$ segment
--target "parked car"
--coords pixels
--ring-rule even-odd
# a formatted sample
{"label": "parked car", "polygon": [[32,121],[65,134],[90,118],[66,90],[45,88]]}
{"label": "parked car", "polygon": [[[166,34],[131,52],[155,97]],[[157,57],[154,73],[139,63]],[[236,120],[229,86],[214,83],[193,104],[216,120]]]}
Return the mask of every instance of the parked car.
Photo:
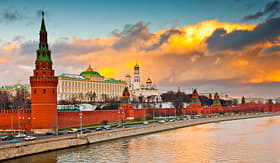
{"label": "parked car", "polygon": [[83,129],[83,133],[90,133],[92,131],[88,129]]}
{"label": "parked car", "polygon": [[122,128],[124,126],[122,124],[118,124],[117,127],[118,128]]}
{"label": "parked car", "polygon": [[59,135],[63,135],[65,133],[61,131],[58,131],[57,134]]}
{"label": "parked car", "polygon": [[104,128],[106,130],[112,130],[111,126],[109,125],[105,125]]}
{"label": "parked car", "polygon": [[70,130],[66,132],[68,133],[76,133],[77,131],[77,129],[70,129]]}
{"label": "parked car", "polygon": [[11,140],[15,137],[12,135],[9,135],[2,137],[2,140]]}
{"label": "parked car", "polygon": [[19,138],[23,138],[27,136],[24,134],[19,134],[14,137]]}
{"label": "parked car", "polygon": [[18,143],[22,141],[15,139],[14,140],[10,140],[9,144],[10,143]]}
{"label": "parked car", "polygon": [[36,139],[36,137],[32,136],[28,136],[23,139],[26,141],[31,141]]}
{"label": "parked car", "polygon": [[101,127],[97,127],[96,130],[97,131],[102,131],[103,129]]}
{"label": "parked car", "polygon": [[175,121],[175,119],[171,119],[168,121],[173,122]]}
{"label": "parked car", "polygon": [[105,125],[104,128],[106,130],[112,130],[111,126],[109,125]]}
{"label": "parked car", "polygon": [[148,121],[144,121],[143,123],[144,125],[148,125],[150,123]]}
{"label": "parked car", "polygon": [[159,120],[161,121],[157,121],[160,123],[165,123],[165,120]]}
{"label": "parked car", "polygon": [[51,132],[47,132],[46,135],[53,135],[53,133]]}

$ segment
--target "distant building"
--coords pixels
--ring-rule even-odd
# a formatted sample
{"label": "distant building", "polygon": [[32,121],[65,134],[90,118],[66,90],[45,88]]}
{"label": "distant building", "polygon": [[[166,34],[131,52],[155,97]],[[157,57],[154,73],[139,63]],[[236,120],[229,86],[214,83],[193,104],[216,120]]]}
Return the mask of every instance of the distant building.
{"label": "distant building", "polygon": [[65,73],[58,76],[58,100],[71,100],[73,99],[85,102],[92,101],[98,101],[100,102],[105,101],[110,99],[114,99],[119,100],[126,85],[126,81],[118,80],[110,78],[105,78],[100,74],[96,71],[93,70],[89,64],[89,66],[86,71],[81,72],[79,75],[73,74],[67,74]]}
{"label": "distant building", "polygon": [[12,94],[10,95],[15,95],[16,91],[21,90],[27,90],[30,94],[31,89],[30,85],[21,85],[21,84],[19,81],[16,85],[6,86],[4,88],[4,86],[0,88],[0,91],[8,91],[8,92]]}
{"label": "distant building", "polygon": [[223,92],[203,92],[205,93],[199,93],[200,96],[204,96],[209,97],[210,93],[211,95],[215,95],[217,93],[219,94],[219,98],[225,100],[230,100],[231,99],[229,95],[227,93]]}
{"label": "distant building", "polygon": [[248,104],[261,104],[265,103],[265,99],[260,97],[245,97],[245,102]]}
{"label": "distant building", "polygon": [[131,77],[128,73],[128,75],[126,75],[126,82],[130,91],[132,95],[131,98],[135,100],[135,101],[150,102],[160,102],[161,100],[161,98],[157,88],[155,84],[153,84],[151,78],[146,79],[146,83],[141,85],[140,80],[140,67],[136,62],[136,64],[134,67],[134,83],[131,83]]}

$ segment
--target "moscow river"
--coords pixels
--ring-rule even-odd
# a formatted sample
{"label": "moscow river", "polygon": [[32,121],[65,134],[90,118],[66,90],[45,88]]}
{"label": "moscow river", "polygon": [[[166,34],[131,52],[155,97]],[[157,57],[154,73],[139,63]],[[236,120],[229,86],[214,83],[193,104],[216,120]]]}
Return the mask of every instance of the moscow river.
{"label": "moscow river", "polygon": [[17,162],[17,163],[32,162],[48,163],[55,162],[61,163],[68,162],[111,162],[109,163],[120,162],[144,163],[151,162],[174,162],[178,163],[195,162],[280,162],[280,116],[269,117],[213,123],[190,127],[152,134],[117,140],[84,146],[51,152],[34,155],[8,161],[12,163]]}

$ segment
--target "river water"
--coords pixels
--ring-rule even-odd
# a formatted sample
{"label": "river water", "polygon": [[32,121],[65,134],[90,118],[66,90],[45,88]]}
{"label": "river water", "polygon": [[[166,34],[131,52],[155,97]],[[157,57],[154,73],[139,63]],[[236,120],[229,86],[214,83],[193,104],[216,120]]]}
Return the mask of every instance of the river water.
{"label": "river water", "polygon": [[169,131],[123,139],[106,142],[73,148],[51,152],[34,155],[8,161],[6,162],[15,163],[34,162],[47,163],[56,162],[60,163],[69,162],[111,162],[109,163],[120,162],[145,163],[152,162],[169,163],[173,162],[177,163],[198,162],[280,162],[280,116],[270,117],[251,119],[230,121],[215,123],[183,128]]}

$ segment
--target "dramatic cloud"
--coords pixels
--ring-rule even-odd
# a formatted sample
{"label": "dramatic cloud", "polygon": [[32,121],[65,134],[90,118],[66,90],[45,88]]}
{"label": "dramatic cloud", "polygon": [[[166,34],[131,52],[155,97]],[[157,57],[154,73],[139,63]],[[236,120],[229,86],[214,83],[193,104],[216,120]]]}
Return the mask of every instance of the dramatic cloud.
{"label": "dramatic cloud", "polygon": [[[191,88],[198,88],[200,92],[207,91],[224,91],[227,87],[227,91],[236,95],[256,95],[261,92],[265,91],[266,83],[276,83],[280,82],[280,56],[278,52],[279,48],[279,31],[276,31],[280,21],[276,18],[257,25],[236,24],[211,20],[203,21],[199,23],[182,27],[176,27],[169,29],[164,29],[154,32],[150,32],[147,24],[143,22],[127,25],[120,31],[116,30],[112,32],[113,36],[101,38],[92,38],[86,39],[73,37],[68,39],[59,39],[53,42],[49,42],[49,47],[52,52],[53,64],[57,75],[63,73],[79,74],[80,72],[85,70],[89,63],[98,71],[106,77],[121,79],[128,73],[133,76],[133,67],[137,59],[140,65],[141,83],[145,83],[145,81],[148,77],[164,91],[181,85],[181,88],[191,91]],[[0,66],[1,84],[6,83],[14,84],[19,80],[24,83],[29,83],[28,78],[32,73],[36,56],[36,50],[38,47],[38,40],[30,41],[15,42],[0,46]],[[9,71],[8,75],[3,72]],[[256,86],[260,86],[259,90]]]}
{"label": "dramatic cloud", "polygon": [[119,30],[115,30],[111,33],[115,36],[120,38],[120,39],[113,44],[113,48],[117,50],[121,50],[127,48],[128,48],[136,43],[136,42],[141,41],[145,41],[150,39],[152,35],[149,31],[148,27],[146,26],[149,24],[143,24],[145,23],[141,21],[134,25],[129,24],[125,25],[123,30],[120,32],[117,31]]}
{"label": "dramatic cloud", "polygon": [[1,22],[5,22],[7,23],[17,21],[22,19],[22,15],[16,10],[9,10],[1,12],[0,13],[0,20]]}
{"label": "dramatic cloud", "polygon": [[226,30],[222,29],[218,29],[206,40],[208,49],[211,51],[218,51],[230,49],[231,50],[239,50],[247,46],[256,44],[261,43],[272,42],[277,41],[280,34],[279,25],[280,27],[280,18],[274,18],[256,26],[257,27],[253,30],[236,30],[230,33],[227,33]]}
{"label": "dramatic cloud", "polygon": [[18,35],[14,37],[13,40],[14,41],[18,42],[22,42],[24,38],[24,36],[20,35]]}
{"label": "dramatic cloud", "polygon": [[35,54],[37,47],[38,49],[38,41],[29,41],[22,43],[20,46],[20,53],[24,55],[34,55],[34,52]]}
{"label": "dramatic cloud", "polygon": [[160,38],[158,42],[156,43],[155,43],[146,49],[147,50],[153,50],[160,47],[163,43],[167,42],[172,35],[178,34],[182,34],[185,32],[175,29],[171,29],[169,30],[168,30],[162,34],[161,33]]}
{"label": "dramatic cloud", "polygon": [[246,16],[243,19],[243,21],[245,21],[257,19],[263,16],[268,15],[268,19],[270,19],[276,16],[280,11],[280,2],[277,0],[276,1],[268,2],[265,7],[264,11],[261,11],[257,12],[254,14]]}

